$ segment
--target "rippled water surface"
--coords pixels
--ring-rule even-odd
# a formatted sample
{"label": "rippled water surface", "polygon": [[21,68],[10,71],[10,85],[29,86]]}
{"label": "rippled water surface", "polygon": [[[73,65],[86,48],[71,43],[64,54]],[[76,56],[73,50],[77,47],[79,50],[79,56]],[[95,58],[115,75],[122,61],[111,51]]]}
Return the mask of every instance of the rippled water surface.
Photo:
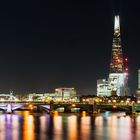
{"label": "rippled water surface", "polygon": [[47,114],[31,114],[27,111],[22,111],[24,112],[16,112],[13,114],[0,114],[0,140],[140,140],[140,116],[134,117],[127,116],[126,117],[124,113],[113,113],[107,112],[100,114],[99,115],[95,117],[91,116],[86,116],[71,114],[67,114],[55,115],[51,116]]}

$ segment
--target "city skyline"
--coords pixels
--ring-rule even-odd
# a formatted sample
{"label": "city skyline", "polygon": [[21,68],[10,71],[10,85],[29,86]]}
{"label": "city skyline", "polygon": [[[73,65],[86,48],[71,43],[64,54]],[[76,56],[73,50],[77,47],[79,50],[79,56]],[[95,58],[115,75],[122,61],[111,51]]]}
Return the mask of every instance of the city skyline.
{"label": "city skyline", "polygon": [[132,3],[125,0],[122,2],[118,0],[117,7],[115,1],[103,2],[96,0],[94,1],[75,1],[67,2],[59,1],[52,2],[48,1],[42,2],[27,2],[29,3],[23,2],[7,3],[3,2],[0,16],[1,20],[0,27],[1,31],[0,33],[1,37],[0,46],[0,91],[7,91],[11,90],[22,93],[30,91],[34,92],[54,91],[52,90],[58,87],[75,87],[79,94],[96,94],[96,85],[97,79],[107,77],[109,70],[113,37],[113,33],[114,15],[116,14],[115,10],[116,6],[119,10],[118,14],[120,15],[122,46],[124,56],[128,57],[129,77],[129,85],[133,94],[137,88],[137,71],[140,65],[139,58],[139,34],[140,30],[139,26],[140,22],[140,18],[138,2]]}

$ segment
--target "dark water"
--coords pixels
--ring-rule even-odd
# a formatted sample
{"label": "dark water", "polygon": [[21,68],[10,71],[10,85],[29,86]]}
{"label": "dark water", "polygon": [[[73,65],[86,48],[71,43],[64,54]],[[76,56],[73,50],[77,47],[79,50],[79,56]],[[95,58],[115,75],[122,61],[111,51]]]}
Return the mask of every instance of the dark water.
{"label": "dark water", "polygon": [[140,140],[140,116],[135,117],[125,116],[124,113],[111,113],[107,112],[99,115],[95,117],[91,116],[86,116],[84,115],[82,116],[71,114],[56,115],[52,116],[45,114],[31,114],[27,111],[23,111],[25,112],[17,112],[14,114],[0,114],[0,140]]}

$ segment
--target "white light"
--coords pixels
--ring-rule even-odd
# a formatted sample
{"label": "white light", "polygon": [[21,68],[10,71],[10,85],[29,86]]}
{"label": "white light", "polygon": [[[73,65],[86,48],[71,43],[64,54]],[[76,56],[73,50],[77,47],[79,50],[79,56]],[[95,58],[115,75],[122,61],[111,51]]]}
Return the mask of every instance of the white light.
{"label": "white light", "polygon": [[139,99],[137,102],[138,103],[140,103]]}
{"label": "white light", "polygon": [[15,101],[19,101],[19,99],[15,98]]}
{"label": "white light", "polygon": [[28,101],[33,101],[33,99],[29,99]]}
{"label": "white light", "polygon": [[113,102],[116,102],[116,100],[113,100]]}
{"label": "white light", "polygon": [[110,101],[112,100],[108,100],[108,103],[112,102]]}
{"label": "white light", "polygon": [[115,16],[115,28],[114,26],[115,30],[117,29],[120,29],[119,18],[119,16]]}
{"label": "white light", "polygon": [[0,101],[5,101],[5,99],[3,98],[1,98]]}

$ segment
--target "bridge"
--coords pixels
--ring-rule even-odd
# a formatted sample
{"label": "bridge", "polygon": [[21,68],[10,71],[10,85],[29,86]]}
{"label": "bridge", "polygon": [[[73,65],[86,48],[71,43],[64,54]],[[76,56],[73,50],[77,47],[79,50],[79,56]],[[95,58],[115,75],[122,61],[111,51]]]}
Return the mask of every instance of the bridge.
{"label": "bridge", "polygon": [[25,105],[23,104],[21,104],[17,103],[19,104],[15,103],[11,103],[14,101],[15,102],[19,100],[13,95],[13,91],[10,91],[10,94],[0,94],[0,109],[6,111],[8,113],[12,113],[12,111],[22,107]]}
{"label": "bridge", "polygon": [[24,110],[39,111],[44,110],[48,113],[50,113],[54,111],[70,113],[71,112],[75,112],[80,113],[83,111],[85,111],[90,114],[93,114],[94,111],[98,112],[99,111],[123,111],[127,113],[128,114],[130,114],[134,112],[140,112],[140,104],[131,105],[121,104],[93,104],[75,103],[56,103],[50,104],[46,102],[38,101],[23,101],[19,100],[15,97],[13,96],[13,92],[10,92],[10,94],[0,94],[0,97],[8,97],[7,98],[7,100],[2,100],[2,98],[1,98],[0,103],[0,109],[5,111],[8,113],[12,113],[12,111],[17,110]]}
{"label": "bridge", "polygon": [[25,102],[21,101],[23,102],[6,102],[0,103],[0,108],[8,113],[12,113],[12,111],[17,110],[24,110],[37,111],[43,111],[43,110],[47,112],[48,113],[54,112],[54,111],[66,113],[76,113],[74,112],[80,113],[84,111],[88,113],[89,114],[93,114],[93,112],[97,112],[112,111],[123,111],[127,113],[128,114],[130,114],[135,111],[135,112],[140,110],[140,105],[135,107],[135,110],[133,109],[134,107],[126,105],[110,105],[106,104],[102,105],[86,104],[78,103],[69,104],[65,103],[58,104],[54,103],[55,104],[50,104],[42,102]]}

